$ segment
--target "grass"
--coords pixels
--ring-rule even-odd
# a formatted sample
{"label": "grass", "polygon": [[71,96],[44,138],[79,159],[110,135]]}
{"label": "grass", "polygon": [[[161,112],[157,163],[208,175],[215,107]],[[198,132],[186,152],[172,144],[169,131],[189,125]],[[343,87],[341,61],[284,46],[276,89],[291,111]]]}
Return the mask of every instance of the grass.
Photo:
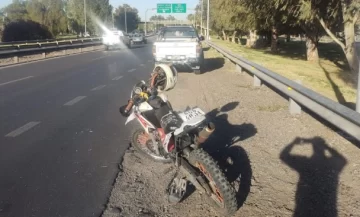
{"label": "grass", "polygon": [[320,43],[319,48],[319,53],[320,59],[319,63],[315,63],[306,61],[305,52],[306,54],[305,42],[297,41],[292,41],[288,43],[281,41],[279,47],[279,52],[275,54],[270,53],[269,49],[250,49],[240,44],[236,44],[221,40],[214,37],[212,41],[221,46],[242,56],[247,59],[265,67],[279,74],[292,80],[301,80],[303,85],[329,98],[346,105],[353,104],[356,100],[356,75],[353,75],[348,68],[343,54],[339,46],[334,43]]}

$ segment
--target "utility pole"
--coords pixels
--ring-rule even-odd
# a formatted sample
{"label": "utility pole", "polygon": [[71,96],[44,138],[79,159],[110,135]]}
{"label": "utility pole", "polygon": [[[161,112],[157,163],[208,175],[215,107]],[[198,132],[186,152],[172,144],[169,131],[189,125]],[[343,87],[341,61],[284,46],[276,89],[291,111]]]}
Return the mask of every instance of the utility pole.
{"label": "utility pole", "polygon": [[200,23],[201,32],[200,30],[202,36],[203,34],[203,0],[201,0],[201,13],[200,17],[201,15],[200,21],[201,19],[201,25]]}
{"label": "utility pole", "polygon": [[210,38],[209,33],[209,26],[210,12],[210,0],[208,0],[207,3],[207,40],[211,39]]}
{"label": "utility pole", "polygon": [[87,28],[86,24],[87,26],[86,12],[86,0],[84,0],[84,19],[85,23],[84,21],[85,27],[85,31],[84,29],[85,33],[84,31],[85,37],[87,32]]}

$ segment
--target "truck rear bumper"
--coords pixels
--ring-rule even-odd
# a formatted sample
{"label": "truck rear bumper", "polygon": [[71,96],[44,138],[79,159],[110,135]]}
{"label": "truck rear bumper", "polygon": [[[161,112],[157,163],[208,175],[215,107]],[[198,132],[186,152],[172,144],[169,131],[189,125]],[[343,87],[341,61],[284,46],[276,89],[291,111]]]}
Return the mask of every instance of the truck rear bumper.
{"label": "truck rear bumper", "polygon": [[183,60],[171,60],[163,58],[164,59],[159,58],[155,58],[155,62],[160,63],[170,63],[174,65],[184,65],[188,66],[192,68],[196,68],[196,67],[201,65],[202,63],[202,58],[198,58],[198,57],[196,58],[187,58]]}

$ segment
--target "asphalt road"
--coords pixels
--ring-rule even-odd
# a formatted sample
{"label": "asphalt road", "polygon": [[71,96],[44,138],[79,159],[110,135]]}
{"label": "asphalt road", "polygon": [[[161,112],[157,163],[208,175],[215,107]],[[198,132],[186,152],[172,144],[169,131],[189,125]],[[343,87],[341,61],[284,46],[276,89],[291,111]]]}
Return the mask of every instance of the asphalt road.
{"label": "asphalt road", "polygon": [[0,68],[0,217],[30,217],[34,216],[45,217],[82,217],[99,216],[103,210],[118,172],[118,165],[128,145],[129,129],[124,126],[125,119],[118,113],[118,108],[127,102],[132,87],[137,81],[148,78],[153,68],[153,63],[151,53],[151,43],[131,49],[125,49],[113,51],[102,51],[70,56],[5,68]]}

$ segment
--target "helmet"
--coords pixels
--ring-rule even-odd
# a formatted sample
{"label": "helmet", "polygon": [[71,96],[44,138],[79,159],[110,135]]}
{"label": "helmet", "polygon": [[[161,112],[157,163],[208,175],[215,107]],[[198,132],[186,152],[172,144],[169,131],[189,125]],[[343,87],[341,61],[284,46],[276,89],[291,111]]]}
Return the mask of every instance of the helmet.
{"label": "helmet", "polygon": [[150,83],[151,87],[152,87],[156,88],[159,92],[166,91],[173,89],[177,82],[177,72],[176,68],[172,65],[162,64],[158,64],[160,65],[155,65],[155,67],[153,71]]}

